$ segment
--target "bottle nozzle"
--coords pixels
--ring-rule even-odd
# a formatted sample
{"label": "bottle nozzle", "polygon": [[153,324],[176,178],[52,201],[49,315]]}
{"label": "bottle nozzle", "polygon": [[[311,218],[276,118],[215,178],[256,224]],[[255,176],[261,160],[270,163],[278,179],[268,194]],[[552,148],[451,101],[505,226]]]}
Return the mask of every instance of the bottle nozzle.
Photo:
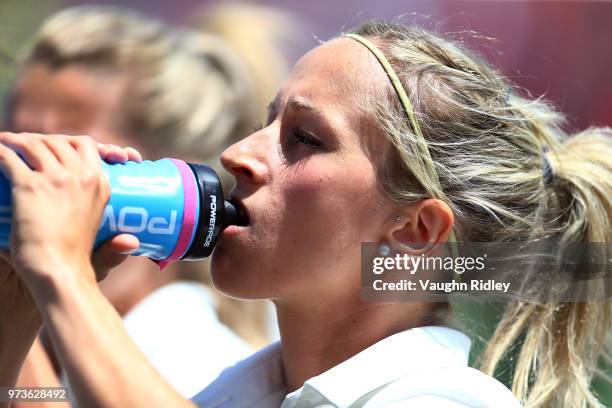
{"label": "bottle nozzle", "polygon": [[225,216],[223,226],[233,225],[244,226],[248,225],[248,219],[240,212],[239,208],[239,204],[234,203],[228,200],[224,201],[225,212]]}

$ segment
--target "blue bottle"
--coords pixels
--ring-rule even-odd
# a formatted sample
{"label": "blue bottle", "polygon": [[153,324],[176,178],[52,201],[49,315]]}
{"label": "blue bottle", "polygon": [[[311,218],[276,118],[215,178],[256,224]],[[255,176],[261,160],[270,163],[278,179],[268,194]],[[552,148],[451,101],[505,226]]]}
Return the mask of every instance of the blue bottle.
{"label": "blue bottle", "polygon": [[[132,255],[146,256],[162,264],[177,260],[196,260],[209,256],[222,229],[228,225],[245,223],[233,203],[224,200],[220,181],[213,169],[205,165],[188,163],[177,159],[162,159],[157,161],[129,162],[122,164],[103,164],[104,171],[109,181],[111,190],[110,198],[104,210],[100,227],[95,242],[95,247],[115,235],[126,233],[134,235],[140,240],[140,246]],[[9,248],[12,205],[10,184],[4,176],[0,175],[0,249]]]}

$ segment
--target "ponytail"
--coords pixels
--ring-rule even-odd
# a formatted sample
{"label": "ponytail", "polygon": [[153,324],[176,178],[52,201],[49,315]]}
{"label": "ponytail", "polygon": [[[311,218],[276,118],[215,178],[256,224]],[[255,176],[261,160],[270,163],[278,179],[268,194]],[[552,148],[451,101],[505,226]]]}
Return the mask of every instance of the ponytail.
{"label": "ponytail", "polygon": [[[605,352],[606,340],[612,327],[612,301],[588,301],[582,302],[565,302],[551,300],[542,305],[518,300],[509,305],[482,358],[482,371],[492,375],[500,360],[515,342],[523,342],[515,365],[512,390],[528,407],[601,407],[589,386],[596,372],[599,358]],[[612,243],[612,128],[590,128],[551,148],[545,155],[551,167],[552,177],[546,188],[547,192],[545,205],[549,212],[556,215],[550,229],[557,231],[561,243]],[[609,300],[609,276],[601,280],[588,281],[586,297],[593,299],[602,294]],[[602,251],[594,251],[589,256],[598,256],[593,262],[604,266],[612,255],[605,244]]]}

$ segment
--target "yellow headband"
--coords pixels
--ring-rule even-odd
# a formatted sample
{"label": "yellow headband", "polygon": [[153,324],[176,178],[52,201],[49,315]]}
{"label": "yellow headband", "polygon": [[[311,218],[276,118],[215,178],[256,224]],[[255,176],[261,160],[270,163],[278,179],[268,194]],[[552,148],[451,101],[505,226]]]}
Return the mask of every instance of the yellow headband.
{"label": "yellow headband", "polygon": [[[430,174],[437,186],[439,191],[442,192],[441,185],[426,141],[422,134],[420,127],[416,119],[413,106],[399,78],[393,68],[384,55],[373,43],[359,35],[350,33],[342,35],[351,38],[357,41],[366,47],[377,59],[385,71],[393,86],[406,113],[413,131],[418,139],[418,145],[423,157],[425,164],[428,169]],[[451,251],[454,258],[458,257],[458,252],[456,236],[453,228],[449,237],[449,241],[451,244]],[[434,192],[433,196],[439,196]]]}

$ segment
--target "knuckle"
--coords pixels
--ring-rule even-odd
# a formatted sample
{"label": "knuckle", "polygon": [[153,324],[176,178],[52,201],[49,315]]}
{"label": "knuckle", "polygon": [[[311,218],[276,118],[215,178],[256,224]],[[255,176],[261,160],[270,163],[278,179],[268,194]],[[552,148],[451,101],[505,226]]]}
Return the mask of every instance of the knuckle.
{"label": "knuckle", "polygon": [[61,188],[65,187],[71,183],[72,179],[72,175],[66,172],[62,171],[57,171],[53,173],[51,181],[54,186],[60,188]]}
{"label": "knuckle", "polygon": [[94,186],[99,183],[98,182],[98,178],[95,171],[91,169],[87,168],[83,169],[80,176],[81,182],[84,186]]}
{"label": "knuckle", "polygon": [[34,192],[42,190],[42,185],[41,180],[37,177],[29,177],[16,182],[15,182],[13,188],[24,191],[29,192]]}
{"label": "knuckle", "polygon": [[95,190],[100,194],[104,194],[106,189],[109,189],[108,184],[104,176],[101,172],[96,169],[92,168],[86,168],[81,172],[80,179],[80,183],[83,188]]}
{"label": "knuckle", "polygon": [[95,140],[91,137],[87,135],[83,135],[85,136],[78,136],[77,139],[78,143],[79,143],[84,147],[95,147],[97,146]]}
{"label": "knuckle", "polygon": [[15,142],[21,143],[24,144],[31,144],[40,143],[42,138],[41,135],[27,133],[29,134],[23,134],[22,137],[15,138]]}
{"label": "knuckle", "polygon": [[24,138],[15,142],[20,147],[27,148],[38,149],[42,147],[43,143],[43,141],[38,137],[34,137],[30,138]]}
{"label": "knuckle", "polygon": [[56,135],[52,135],[52,140],[58,144],[60,144],[70,146],[71,140],[75,137],[73,136],[58,134],[54,134]]}
{"label": "knuckle", "polygon": [[70,148],[70,142],[65,138],[60,138],[56,139],[57,146],[61,146],[66,149]]}

